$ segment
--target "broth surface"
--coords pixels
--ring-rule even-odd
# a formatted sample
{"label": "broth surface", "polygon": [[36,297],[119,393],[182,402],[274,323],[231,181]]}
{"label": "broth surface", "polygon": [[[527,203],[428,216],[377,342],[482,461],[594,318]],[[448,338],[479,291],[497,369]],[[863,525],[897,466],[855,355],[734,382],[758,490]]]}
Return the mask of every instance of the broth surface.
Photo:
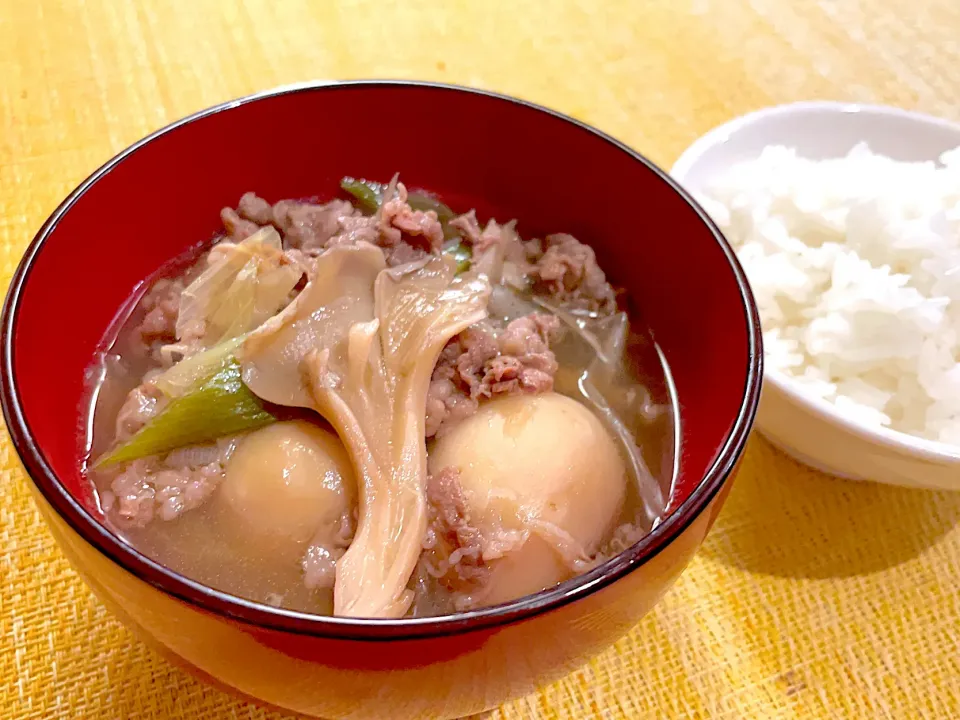
{"label": "broth surface", "polygon": [[[604,368],[596,363],[597,352],[618,351],[608,345],[614,335],[591,313],[570,313],[559,307],[561,338],[551,345],[558,367],[553,382],[553,390],[590,407],[619,446],[628,473],[626,497],[615,526],[593,562],[599,562],[627,546],[654,527],[664,512],[676,474],[679,451],[676,405],[668,371],[653,339],[637,319],[639,313],[631,313],[629,327],[621,342],[624,361]],[[118,535],[143,554],[185,576],[216,589],[259,602],[311,613],[333,614],[335,596],[331,587],[307,589],[301,557],[277,552],[275,548],[239,533],[225,504],[216,490],[199,506],[169,520],[155,519],[141,527],[117,522],[111,511],[110,483],[114,474],[94,470],[90,461],[87,474],[105,511],[106,521]],[[88,375],[91,387],[86,437],[82,438],[89,459],[99,458],[114,445],[116,419],[127,397],[157,365],[156,355],[144,349],[139,331],[146,312],[141,301],[131,303],[125,317],[120,317],[105,339]],[[182,278],[184,286],[196,278],[201,250],[192,250],[145,283],[140,291],[144,296],[159,279]],[[452,610],[443,588],[431,582],[422,585],[411,612],[423,615]],[[530,308],[545,313],[534,295],[521,294],[511,299],[509,308],[491,301],[491,319],[507,322]],[[287,415],[326,425],[320,416],[310,411],[287,409]],[[427,454],[435,441],[427,439]],[[598,398],[605,411],[598,412]],[[410,587],[418,587],[414,576]]]}

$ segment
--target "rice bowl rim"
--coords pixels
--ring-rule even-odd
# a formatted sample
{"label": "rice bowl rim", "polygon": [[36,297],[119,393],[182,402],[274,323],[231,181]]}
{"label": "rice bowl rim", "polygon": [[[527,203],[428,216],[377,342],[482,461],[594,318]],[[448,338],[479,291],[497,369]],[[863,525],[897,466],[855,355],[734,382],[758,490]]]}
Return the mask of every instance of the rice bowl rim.
{"label": "rice bowl rim", "polygon": [[[699,188],[686,185],[686,177],[709,150],[727,142],[735,135],[749,131],[755,123],[769,118],[814,112],[842,114],[857,114],[865,117],[883,115],[899,118],[921,126],[932,126],[957,134],[957,146],[960,147],[960,123],[923,113],[885,105],[832,101],[801,101],[762,108],[736,117],[711,129],[697,139],[683,151],[668,173],[693,195]],[[905,451],[918,458],[943,464],[960,463],[960,445],[927,439],[879,425],[870,424],[854,419],[837,408],[832,402],[805,391],[802,384],[786,373],[773,368],[768,361],[764,367],[764,389],[772,387],[823,421],[834,424],[843,430],[866,441],[895,450]],[[936,163],[938,158],[929,158]]]}
{"label": "rice bowl rim", "polygon": [[924,438],[881,426],[872,425],[855,420],[841,411],[832,403],[802,390],[802,385],[785,373],[768,367],[764,372],[765,387],[772,385],[795,402],[814,412],[823,420],[835,423],[848,432],[873,443],[900,450],[907,449],[914,455],[929,461],[955,463],[960,463],[960,446]]}

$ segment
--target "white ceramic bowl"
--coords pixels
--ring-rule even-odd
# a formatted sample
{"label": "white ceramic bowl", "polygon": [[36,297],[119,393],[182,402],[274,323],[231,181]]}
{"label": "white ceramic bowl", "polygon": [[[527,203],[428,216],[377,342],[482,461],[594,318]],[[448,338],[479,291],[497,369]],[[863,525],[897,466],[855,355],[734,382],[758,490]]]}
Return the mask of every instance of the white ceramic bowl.
{"label": "white ceramic bowl", "polygon": [[[893,108],[828,102],[811,102],[772,107],[740,117],[707,133],[687,149],[677,161],[670,174],[690,191],[699,192],[715,175],[735,163],[756,158],[765,146],[777,144],[796,148],[800,155],[814,160],[842,156],[861,140],[868,143],[872,151],[903,161],[936,160],[942,152],[960,145],[960,125],[941,119]],[[770,441],[805,464],[838,476],[912,487],[960,490],[960,447],[930,441],[849,420],[829,402],[801,393],[796,384],[779,371],[767,369],[756,426]]]}

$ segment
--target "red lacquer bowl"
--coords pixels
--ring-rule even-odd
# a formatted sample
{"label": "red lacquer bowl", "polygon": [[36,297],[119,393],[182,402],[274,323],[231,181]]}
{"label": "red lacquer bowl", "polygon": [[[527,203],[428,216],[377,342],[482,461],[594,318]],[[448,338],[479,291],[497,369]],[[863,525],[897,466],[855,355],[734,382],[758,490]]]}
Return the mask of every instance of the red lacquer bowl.
{"label": "red lacquer bowl", "polygon": [[[518,100],[461,88],[406,82],[357,82],[284,88],[209,109],[161,130],[125,151],[95,173],[67,198],[35,237],[12,282],[2,317],[2,406],[10,434],[31,480],[36,501],[63,551],[99,597],[144,638],[204,678],[264,703],[313,717],[453,718],[490,708],[567,673],[626,633],[671,585],[701,543],[721,506],[750,430],[760,392],[762,355],[758,316],[743,273],[722,235],[690,198],[658,168],[620,143],[576,121]],[[432,189],[457,207],[477,207],[480,216],[520,218],[525,235],[564,230],[591,244],[614,283],[627,288],[671,366],[680,406],[681,455],[669,516],[645,539],[601,567],[548,591],[500,607],[436,619],[381,621],[318,617],[268,607],[207,588],[156,564],[108,532],[92,509],[80,473],[80,428],[85,371],[105,330],[139,283],[169,259],[218,230],[218,211],[251,188],[269,199],[335,195],[341,175],[386,178],[399,169],[408,185]]]}

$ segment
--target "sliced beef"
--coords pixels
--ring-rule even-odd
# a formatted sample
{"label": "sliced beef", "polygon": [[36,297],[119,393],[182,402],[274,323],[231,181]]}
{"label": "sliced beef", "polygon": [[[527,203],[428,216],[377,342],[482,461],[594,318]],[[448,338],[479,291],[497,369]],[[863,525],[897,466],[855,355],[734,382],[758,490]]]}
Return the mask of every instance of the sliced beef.
{"label": "sliced beef", "polygon": [[252,192],[247,192],[241,197],[237,208],[237,212],[240,217],[259,226],[271,225],[274,221],[273,207],[269,202]]}
{"label": "sliced beef", "polygon": [[[415,250],[420,251],[420,255],[440,251],[444,239],[443,228],[435,211],[431,210],[423,211],[413,209],[407,202],[408,195],[405,186],[401,183],[397,183],[395,197],[383,203],[379,215],[378,229],[379,233],[378,244],[389,251],[404,244]],[[405,260],[415,254],[403,250],[401,257]],[[392,254],[388,252],[388,263]],[[402,264],[393,261],[391,264]]]}
{"label": "sliced beef", "polygon": [[330,238],[326,247],[354,244],[358,242],[368,242],[382,248],[388,265],[392,267],[420,260],[430,253],[437,252],[441,249],[443,241],[443,228],[435,212],[414,210],[407,202],[407,191],[402,183],[397,183],[394,197],[384,203],[379,213],[374,216],[355,215],[341,218],[339,232]]}
{"label": "sliced beef", "polygon": [[334,236],[341,232],[344,220],[360,216],[360,212],[345,200],[337,199],[322,204],[290,200],[282,200],[272,205],[251,191],[242,196],[236,209],[224,208],[220,214],[228,237],[235,242],[241,241],[264,227],[273,225],[281,234],[286,248],[308,251],[321,251]]}
{"label": "sliced beef", "polygon": [[383,251],[388,266],[394,267],[422,259],[427,255],[427,251],[418,246],[412,245],[402,240],[395,242],[396,236],[392,234],[390,229],[385,233],[380,219],[374,216],[359,216],[341,219],[341,231],[331,238],[326,245],[325,249],[340,246],[348,246],[363,242],[379,246]]}
{"label": "sliced beef", "polygon": [[527,249],[514,227],[515,223],[511,221],[505,225],[501,225],[492,219],[481,229],[476,217],[474,209],[451,220],[450,225],[460,232],[462,240],[472,247],[474,254],[482,254],[491,249],[498,246],[502,248],[504,258],[514,262],[520,262],[527,259]]}
{"label": "sliced beef", "polygon": [[511,244],[511,239],[517,237],[511,228],[499,225],[495,220],[491,219],[482,231],[473,244],[471,269],[475,272],[486,276],[492,284],[499,284],[502,279],[505,260],[506,245]]}
{"label": "sliced beef", "polygon": [[351,245],[361,242],[365,242],[376,245],[380,245],[380,234],[378,226],[379,222],[377,218],[372,216],[357,215],[341,218],[340,222],[341,228],[339,233],[328,241],[327,247],[342,245]]}
{"label": "sliced beef", "polygon": [[481,582],[489,571],[483,560],[483,540],[479,531],[471,525],[457,470],[449,467],[428,477],[426,486],[428,518],[427,530],[423,542],[424,552],[420,560],[428,574],[449,588],[460,588],[464,583]]}
{"label": "sliced beef", "polygon": [[117,442],[122,442],[130,438],[159,413],[167,403],[167,397],[151,382],[144,382],[128,394],[117,415],[115,436]]}
{"label": "sliced beef", "polygon": [[166,342],[175,342],[176,326],[179,311],[181,294],[184,288],[184,283],[182,279],[158,279],[140,302],[140,307],[145,313],[139,329],[139,333],[145,345],[149,345],[157,341]]}
{"label": "sliced beef", "polygon": [[450,223],[451,227],[459,231],[463,240],[472,246],[476,246],[479,242],[481,233],[481,229],[475,214],[475,210],[471,209],[470,211],[455,218]]}
{"label": "sliced beef", "polygon": [[230,240],[234,242],[240,242],[246,239],[261,229],[261,226],[242,217],[233,208],[223,208],[220,213],[221,221]]}
{"label": "sliced beef", "polygon": [[451,339],[442,351],[433,373],[428,391],[426,409],[425,436],[431,437],[441,434],[445,425],[448,429],[458,422],[474,414],[478,410],[479,398],[483,395],[481,387],[486,364],[497,356],[499,352],[493,330],[483,325],[477,325],[469,328]]}
{"label": "sliced beef", "polygon": [[462,420],[476,413],[479,406],[478,401],[472,397],[450,378],[444,377],[440,378],[434,377],[431,381],[428,393],[426,411],[425,436],[429,438],[437,435],[444,426],[451,427]]}
{"label": "sliced beef", "polygon": [[595,554],[589,557],[575,560],[572,566],[576,574],[584,573],[600,565],[621,553],[638,542],[650,532],[650,526],[646,508],[642,508],[631,522],[622,523],[615,528],[610,537]]}
{"label": "sliced beef", "polygon": [[332,533],[329,528],[323,528],[309,545],[301,562],[304,575],[304,584],[308,589],[333,588],[335,580],[337,561],[341,558],[351,543],[355,533],[356,525],[355,513],[343,515]]}
{"label": "sliced beef", "polygon": [[491,219],[482,230],[472,210],[451,221],[451,225],[459,231],[464,242],[471,245],[473,254],[473,269],[488,276],[494,282],[500,282],[518,288],[527,289],[532,285],[533,292],[552,300],[554,304],[570,309],[578,309],[605,315],[616,311],[616,295],[598,264],[593,249],[568,234],[549,234],[542,242],[536,239],[524,241],[515,230],[513,222],[502,225]]}
{"label": "sliced beef", "polygon": [[423,249],[408,244],[403,241],[395,245],[383,248],[386,261],[388,266],[394,267],[420,261],[429,254]]}
{"label": "sliced beef", "polygon": [[531,280],[535,293],[552,299],[556,305],[606,314],[616,311],[615,293],[598,264],[593,249],[567,234],[548,235],[544,241],[535,240],[523,241],[511,223],[500,225],[491,219],[482,231],[473,210],[452,220],[451,225],[459,231],[464,242],[472,245],[474,269],[489,276],[495,282],[502,282],[517,287],[526,287]]}
{"label": "sliced beef", "polygon": [[[471,515],[460,481],[459,472],[454,468],[448,467],[428,476],[426,485],[428,524],[422,545],[423,549],[415,576],[420,596],[432,600],[424,603],[423,612],[418,611],[421,602],[416,603],[415,614],[425,614],[468,610],[482,605],[488,586],[488,581],[497,560],[522,546],[528,537],[527,531],[506,529],[502,527],[478,527]],[[446,592],[438,594],[437,588]]]}
{"label": "sliced beef", "polygon": [[553,379],[558,367],[555,356],[548,345],[559,328],[559,321],[552,315],[532,314],[513,321],[500,331],[487,324],[474,325],[451,339],[442,352],[432,377],[428,393],[426,412],[426,437],[435,436],[477,411],[480,401],[500,395],[550,392],[553,388]]}
{"label": "sliced beef", "polygon": [[110,489],[101,491],[100,498],[104,512],[117,519],[118,523],[124,527],[144,527],[153,519],[156,490],[146,479],[155,473],[155,461],[143,459],[132,462],[110,482]]}
{"label": "sliced beef", "polygon": [[500,355],[485,368],[484,383],[490,388],[486,392],[490,395],[500,394],[535,393],[550,392],[553,388],[553,380],[558,368],[555,356],[549,347],[550,340],[559,330],[559,321],[554,315],[533,314],[512,321],[498,337]]}
{"label": "sliced beef", "polygon": [[322,250],[330,240],[340,232],[342,219],[356,216],[360,213],[347,201],[338,199],[322,204],[305,203],[289,200],[283,200],[275,204],[272,211],[273,223],[283,235],[285,247],[307,250]]}
{"label": "sliced beef", "polygon": [[501,225],[492,219],[481,229],[472,210],[451,221],[451,226],[459,231],[463,242],[472,247],[472,269],[487,276],[494,283],[504,283],[516,288],[527,288],[530,283],[529,279],[534,270],[534,261],[542,255],[542,251],[539,240],[523,241],[515,229],[515,223],[511,222]]}
{"label": "sliced beef", "polygon": [[213,492],[222,480],[226,463],[236,445],[236,439],[226,439],[215,444],[186,448],[169,454],[161,461],[156,458],[145,458],[130,462],[111,480],[110,489],[100,493],[103,509],[123,527],[143,527],[157,518],[167,521],[175,519],[185,512],[199,507]]}
{"label": "sliced beef", "polygon": [[339,199],[320,204],[290,200],[282,200],[272,205],[253,193],[243,194],[236,210],[224,207],[221,217],[229,238],[234,241],[243,240],[264,226],[273,225],[282,235],[285,248],[317,253],[331,247],[367,242],[383,248],[387,262],[391,267],[422,259],[426,254],[439,251],[443,242],[443,228],[435,212],[414,210],[407,202],[407,192],[402,183],[397,183],[394,197],[386,202],[377,216],[365,216],[347,200]]}
{"label": "sliced beef", "polygon": [[555,234],[546,236],[543,245],[543,254],[538,258],[532,273],[535,291],[551,298],[556,304],[608,315],[616,310],[615,294],[604,273],[597,263],[593,249],[567,234]]}

